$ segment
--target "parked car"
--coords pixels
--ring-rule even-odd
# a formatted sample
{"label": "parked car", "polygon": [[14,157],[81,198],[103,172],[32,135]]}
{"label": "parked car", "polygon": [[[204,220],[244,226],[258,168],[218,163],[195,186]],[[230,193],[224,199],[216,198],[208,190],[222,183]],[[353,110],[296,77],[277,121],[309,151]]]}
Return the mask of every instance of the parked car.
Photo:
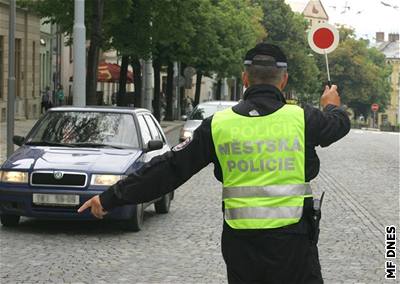
{"label": "parked car", "polygon": [[197,105],[189,115],[188,117],[183,116],[183,119],[186,119],[186,122],[181,130],[179,140],[182,142],[188,138],[193,136],[193,131],[200,126],[203,120],[213,115],[215,112],[220,111],[233,106],[238,103],[235,101],[208,101],[210,102],[205,102]]}
{"label": "parked car", "polygon": [[[14,136],[13,142],[20,147],[3,164],[0,169],[0,219],[3,226],[14,226],[18,224],[21,216],[44,218],[85,219],[95,219],[88,210],[81,214],[77,214],[77,209],[86,201],[135,171],[154,156],[162,154],[170,150],[167,140],[159,124],[148,110],[141,109],[106,107],[60,107],[49,110],[34,126],[26,137]],[[143,221],[143,210],[154,202],[156,213],[168,213],[173,192],[149,203],[136,205],[127,205],[113,209],[104,218],[120,219],[125,228],[132,231],[140,231]]]}

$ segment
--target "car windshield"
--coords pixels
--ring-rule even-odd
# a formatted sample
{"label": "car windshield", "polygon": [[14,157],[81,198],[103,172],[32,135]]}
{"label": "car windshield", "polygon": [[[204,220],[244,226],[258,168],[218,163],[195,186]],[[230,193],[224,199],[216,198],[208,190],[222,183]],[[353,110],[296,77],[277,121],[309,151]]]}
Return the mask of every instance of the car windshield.
{"label": "car windshield", "polygon": [[133,116],[129,114],[104,112],[84,112],[72,111],[58,112],[48,112],[44,118],[27,140],[27,144],[34,145],[38,145],[80,147],[100,147],[123,148],[139,148],[137,133],[134,121]]}
{"label": "car windshield", "polygon": [[199,105],[194,109],[189,118],[189,120],[203,120],[213,115],[215,112],[224,110],[225,109],[229,107],[231,107],[231,105],[219,104],[217,105]]}

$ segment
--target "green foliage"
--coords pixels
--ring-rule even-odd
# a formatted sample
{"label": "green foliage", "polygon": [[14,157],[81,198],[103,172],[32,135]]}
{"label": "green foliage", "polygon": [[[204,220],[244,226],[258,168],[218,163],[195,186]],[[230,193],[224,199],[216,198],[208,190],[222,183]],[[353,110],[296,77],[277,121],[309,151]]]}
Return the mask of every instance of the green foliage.
{"label": "green foliage", "polygon": [[113,20],[105,24],[105,28],[111,36],[108,48],[114,48],[122,55],[134,55],[138,58],[148,59],[149,55],[151,41],[150,40],[151,28],[150,24],[151,18],[151,6],[149,1],[143,0],[135,0],[123,7],[125,11]]}
{"label": "green foliage", "polygon": [[[356,115],[363,114],[366,118],[370,112],[370,105],[377,102],[380,106],[380,111],[383,111],[389,102],[391,88],[388,79],[391,73],[391,67],[386,64],[384,55],[376,49],[368,47],[368,43],[364,40],[356,40],[353,30],[344,27],[340,27],[339,31],[341,38],[340,44],[336,50],[329,55],[330,68],[332,81],[338,85],[342,101],[349,106],[355,111]],[[319,58],[319,66],[322,71],[325,66],[323,58]]]}
{"label": "green foliage", "polygon": [[315,59],[312,55],[308,44],[306,36],[307,23],[302,15],[297,14],[292,11],[289,6],[282,1],[270,0],[259,0],[264,12],[263,24],[268,33],[265,41],[271,43],[275,44],[282,48],[288,60],[289,83],[286,89],[289,91],[295,91],[300,98],[300,100],[307,97],[309,101],[314,97],[312,94],[316,93],[320,84],[318,80],[319,71],[316,64]]}
{"label": "green foliage", "polygon": [[253,5],[251,1],[245,0],[219,0],[214,5],[214,24],[216,29],[220,51],[219,61],[213,66],[215,71],[219,74],[219,77],[240,76],[243,64],[243,59],[246,52],[265,36],[265,30],[261,24],[263,14],[261,8],[257,5]]}
{"label": "green foliage", "polygon": [[[74,0],[38,0],[34,1],[30,0],[18,0],[18,5],[26,8],[38,14],[42,18],[46,18],[48,22],[59,25],[60,33],[64,33],[71,36],[71,41],[72,41],[74,13]],[[112,25],[119,22],[127,16],[129,11],[130,10],[126,8],[131,6],[132,0],[104,0],[104,14],[103,19],[102,46],[106,47],[110,47],[109,42],[113,36],[114,30],[112,29]],[[92,10],[93,1],[85,1],[85,19],[86,35],[89,40],[91,31],[91,25],[93,9]]]}

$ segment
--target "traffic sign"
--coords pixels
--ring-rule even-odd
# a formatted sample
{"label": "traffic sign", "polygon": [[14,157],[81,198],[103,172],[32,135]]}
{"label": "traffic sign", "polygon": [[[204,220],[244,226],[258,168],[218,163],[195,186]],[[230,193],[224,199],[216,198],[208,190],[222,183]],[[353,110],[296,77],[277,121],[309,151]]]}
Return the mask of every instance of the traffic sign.
{"label": "traffic sign", "polygon": [[308,42],[310,46],[313,51],[319,54],[327,54],[335,50],[339,43],[339,32],[334,26],[327,23],[321,23],[312,26],[308,34]]}
{"label": "traffic sign", "polygon": [[379,105],[375,103],[371,105],[371,109],[373,112],[377,112],[379,109]]}

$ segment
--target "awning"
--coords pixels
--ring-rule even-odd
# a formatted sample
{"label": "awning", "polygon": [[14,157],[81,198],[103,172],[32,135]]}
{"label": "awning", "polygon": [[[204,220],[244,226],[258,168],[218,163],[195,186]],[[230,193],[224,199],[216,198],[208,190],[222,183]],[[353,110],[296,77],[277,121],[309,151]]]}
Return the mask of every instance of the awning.
{"label": "awning", "polygon": [[[120,67],[118,64],[103,62],[99,63],[97,78],[98,82],[112,82],[117,83],[119,82],[120,74]],[[133,72],[132,72],[128,70],[127,75],[127,83],[133,83]]]}

